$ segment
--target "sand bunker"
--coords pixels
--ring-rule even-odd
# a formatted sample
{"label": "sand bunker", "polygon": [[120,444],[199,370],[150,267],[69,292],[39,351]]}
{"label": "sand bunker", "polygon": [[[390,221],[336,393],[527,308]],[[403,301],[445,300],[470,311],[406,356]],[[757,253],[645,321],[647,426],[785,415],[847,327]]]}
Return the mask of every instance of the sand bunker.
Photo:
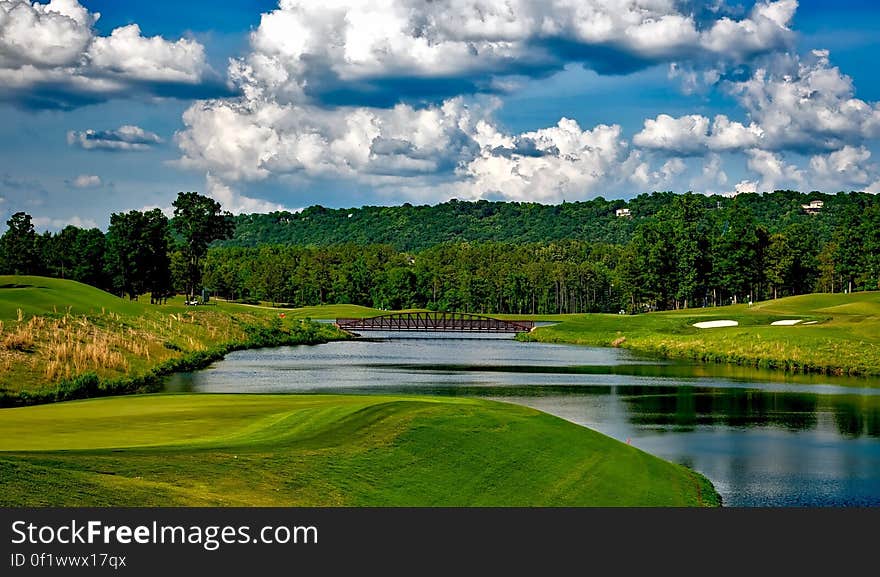
{"label": "sand bunker", "polygon": [[776,321],[771,323],[771,326],[790,326],[795,325],[803,321],[800,319],[788,319],[786,320],[782,320]]}
{"label": "sand bunker", "polygon": [[729,320],[717,320],[715,321],[708,321],[700,322],[693,324],[694,327],[703,329],[704,328],[731,327],[734,326],[738,326],[739,323],[737,321]]}
{"label": "sand bunker", "polygon": [[818,321],[817,321],[813,320],[815,321],[809,321],[802,324],[806,325],[813,325],[818,323]]}

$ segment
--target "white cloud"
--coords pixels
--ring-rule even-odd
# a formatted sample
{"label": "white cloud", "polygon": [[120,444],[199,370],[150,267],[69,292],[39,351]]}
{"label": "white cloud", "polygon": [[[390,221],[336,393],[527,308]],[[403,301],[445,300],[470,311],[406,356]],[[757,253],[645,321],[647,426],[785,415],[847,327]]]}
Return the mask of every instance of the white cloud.
{"label": "white cloud", "polygon": [[176,134],[176,141],[183,154],[180,163],[183,167],[203,169],[227,181],[264,179],[270,176],[298,173],[314,176],[330,175],[343,178],[357,178],[381,175],[422,175],[450,171],[462,160],[472,157],[479,147],[471,136],[475,130],[473,119],[480,116],[485,107],[479,104],[469,106],[461,99],[453,99],[436,106],[418,109],[402,103],[389,110],[363,107],[330,109],[257,100],[214,100],[195,103],[182,115],[186,129]]}
{"label": "white cloud", "polygon": [[739,122],[731,121],[724,115],[717,115],[711,125],[707,117],[700,115],[688,115],[676,118],[662,113],[654,119],[645,119],[643,130],[633,137],[633,144],[646,149],[662,151],[679,155],[702,155],[709,151],[725,151],[742,150],[754,147],[760,143],[763,135],[762,129],[754,124],[746,126]]}
{"label": "white cloud", "polygon": [[144,37],[138,25],[133,24],[114,29],[109,37],[95,37],[85,57],[92,67],[126,79],[193,84],[200,82],[207,68],[203,46],[194,40],[182,38],[174,42],[167,41],[160,36]]}
{"label": "white cloud", "polygon": [[83,131],[68,131],[67,136],[67,143],[89,150],[97,149],[123,151],[142,151],[147,150],[162,142],[161,138],[156,134],[134,125],[125,125],[113,130],[98,131],[91,129]]}
{"label": "white cloud", "polygon": [[173,217],[174,213],[174,207],[169,205],[170,206],[163,206],[156,204],[149,204],[151,205],[146,205],[136,210],[143,212],[148,212],[153,210],[158,209],[169,219]]}
{"label": "white cloud", "polygon": [[206,194],[222,204],[223,210],[228,210],[234,214],[247,213],[264,213],[287,210],[283,205],[252,198],[238,193],[225,183],[208,173],[206,176]]}
{"label": "white cloud", "polygon": [[724,55],[730,59],[742,62],[754,55],[782,46],[791,39],[792,34],[789,26],[798,7],[798,0],[783,0],[774,2],[758,2],[748,18],[737,21],[726,17],[714,22],[711,28],[702,35],[702,47],[715,54]]}
{"label": "white cloud", "polygon": [[[229,82],[241,90],[242,97],[197,101],[183,115],[184,128],[174,136],[182,155],[177,165],[207,173],[208,189],[217,198],[237,211],[272,210],[278,205],[242,195],[235,189],[248,181],[343,179],[402,196],[438,195],[552,202],[637,189],[660,189],[683,183],[707,194],[731,189],[721,153],[745,153],[750,176],[733,186],[736,190],[794,188],[846,164],[840,155],[817,160],[809,171],[786,161],[783,151],[808,149],[832,154],[857,140],[880,135],[877,107],[854,98],[851,81],[829,65],[826,53],[818,52],[809,60],[780,56],[762,57],[763,66],[742,82],[724,81],[745,109],[743,119],[697,114],[648,118],[629,146],[618,125],[599,125],[587,130],[565,117],[554,126],[517,134],[506,130],[491,117],[498,103],[474,96],[438,97],[438,93],[469,94],[480,88],[517,85],[515,79],[554,69],[566,61],[579,61],[599,71],[613,60],[635,68],[658,62],[671,62],[670,75],[682,75],[687,82],[715,84],[736,66],[749,71],[756,55],[791,46],[796,0],[758,1],[745,17],[733,18],[722,4],[697,16],[671,0],[599,0],[539,2],[535,0],[403,0],[310,2],[281,0],[278,9],[262,15],[260,25],[250,34],[251,52],[229,64]],[[874,174],[867,161],[856,162],[846,173],[851,180]],[[700,169],[690,176],[684,157],[705,157]],[[409,96],[425,105],[402,104]],[[567,54],[553,52],[564,43]]]}
{"label": "white cloud", "polygon": [[736,184],[734,188],[735,194],[756,193],[758,189],[758,181],[753,181],[743,180]]}
{"label": "white cloud", "polygon": [[75,0],[53,0],[46,5],[28,0],[0,0],[0,97],[36,107],[68,107],[136,92],[151,93],[171,91],[175,86],[195,86],[205,81],[211,71],[206,61],[203,47],[196,40],[182,39],[172,42],[159,37],[143,37],[138,26],[134,24],[114,29],[108,37],[98,36],[93,27],[101,14],[90,12]]}
{"label": "white cloud", "polygon": [[723,194],[727,191],[728,177],[723,167],[722,157],[716,153],[710,153],[706,158],[701,171],[699,175],[692,178],[689,184],[690,190],[708,195],[717,194]]}
{"label": "white cloud", "polygon": [[830,190],[862,189],[877,177],[877,167],[869,162],[872,153],[863,146],[856,147],[846,146],[827,155],[814,155],[810,160],[811,177],[815,188]]}
{"label": "white cloud", "polygon": [[864,140],[880,136],[880,104],[866,102],[855,97],[851,78],[841,73],[839,68],[830,66],[828,51],[814,50],[809,57],[803,60],[795,56],[786,55],[774,58],[768,66],[757,69],[750,79],[730,84],[730,89],[738,98],[750,117],[763,131],[762,148],[775,150],[830,151],[839,149],[846,145],[856,145]]}
{"label": "white cloud", "polygon": [[85,218],[76,215],[66,218],[38,217],[33,217],[32,222],[36,230],[40,231],[45,230],[60,230],[69,225],[86,229],[97,228],[97,222],[90,218]]}
{"label": "white cloud", "polygon": [[69,186],[82,189],[87,188],[96,188],[102,186],[102,181],[100,177],[96,175],[89,175],[83,174],[70,181],[67,181]]}
{"label": "white cloud", "polygon": [[779,154],[764,150],[752,149],[747,152],[747,167],[760,175],[759,186],[761,191],[771,191],[781,189],[799,189],[804,183],[804,172],[796,166],[791,164],[786,164],[784,158]]}
{"label": "white cloud", "polygon": [[[571,59],[580,60],[600,71],[625,66],[637,68],[658,62],[710,58],[739,62],[788,44],[792,35],[788,27],[798,3],[793,0],[759,2],[748,16],[740,20],[717,16],[704,26],[698,25],[690,9],[680,9],[677,2],[666,0],[432,0],[379,0],[367,3],[357,0],[323,2],[282,0],[276,10],[263,14],[258,28],[251,33],[252,54],[232,62],[229,77],[250,96],[271,96],[282,102],[302,102],[305,96],[339,97],[340,92],[369,87],[362,95],[378,96],[385,78],[393,95],[400,89],[399,78],[409,78],[407,89],[413,91],[420,80],[458,77],[486,88],[497,82],[492,77],[553,70]],[[443,87],[433,82],[433,91]]]}
{"label": "white cloud", "polygon": [[[582,130],[576,121],[564,118],[556,126],[521,134],[515,140],[531,144],[533,151],[527,154],[498,148],[483,147],[479,155],[467,164],[460,172],[465,178],[458,186],[464,198],[500,198],[519,201],[554,202],[585,198],[592,193],[601,192],[604,186],[629,180],[639,164],[639,155],[630,153],[621,137],[621,127],[600,125],[591,130]],[[672,171],[677,168],[674,164],[666,167]]]}
{"label": "white cloud", "polygon": [[92,38],[91,27],[98,18],[99,14],[91,14],[74,0],[53,0],[47,4],[42,4],[19,0],[0,0],[0,67],[11,68],[29,64],[39,67],[70,66],[76,65]]}

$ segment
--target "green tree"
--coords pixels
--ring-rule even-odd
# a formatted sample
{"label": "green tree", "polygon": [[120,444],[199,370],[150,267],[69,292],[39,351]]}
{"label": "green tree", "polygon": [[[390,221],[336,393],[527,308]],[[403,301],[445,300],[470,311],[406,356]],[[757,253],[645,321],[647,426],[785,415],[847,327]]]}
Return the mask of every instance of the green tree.
{"label": "green tree", "polygon": [[154,209],[143,214],[142,243],[142,263],[140,267],[143,272],[143,285],[145,290],[151,293],[151,303],[164,303],[173,293],[171,278],[169,247],[169,219],[158,209]]}
{"label": "green tree", "polygon": [[143,243],[142,233],[145,222],[144,214],[139,211],[133,210],[127,213],[115,213],[111,214],[106,240],[106,270],[113,292],[121,296],[127,295],[132,300],[137,298],[144,290],[144,260],[142,255],[145,250]]}
{"label": "green tree", "polygon": [[152,302],[163,302],[172,292],[170,261],[168,246],[169,227],[167,218],[158,208],[147,212],[133,210],[126,213],[115,213],[111,215],[110,224],[106,238],[106,269],[113,291],[120,295],[126,295],[131,299],[136,299],[141,293],[150,292]]}
{"label": "green tree", "polygon": [[192,300],[201,284],[202,272],[202,261],[212,241],[230,238],[235,230],[231,213],[221,211],[221,205],[212,199],[194,192],[180,192],[173,203],[174,211],[173,229],[182,237],[181,250],[187,262],[185,279],[187,299]]}
{"label": "green tree", "polygon": [[715,281],[721,295],[731,295],[733,302],[740,302],[746,298],[756,298],[762,275],[762,259],[767,240],[766,230],[759,226],[746,198],[741,201],[739,195],[727,210],[726,219],[722,226],[722,231],[716,240],[713,267],[716,272]]}
{"label": "green tree", "polygon": [[7,221],[8,229],[0,238],[4,267],[8,273],[19,275],[35,274],[40,266],[37,251],[37,236],[32,223],[32,217],[24,212],[17,212]]}
{"label": "green tree", "polygon": [[787,236],[783,234],[778,233],[770,236],[769,243],[765,256],[765,273],[764,275],[773,291],[773,298],[776,299],[780,289],[785,290],[789,285],[795,260],[795,256],[788,242]]}

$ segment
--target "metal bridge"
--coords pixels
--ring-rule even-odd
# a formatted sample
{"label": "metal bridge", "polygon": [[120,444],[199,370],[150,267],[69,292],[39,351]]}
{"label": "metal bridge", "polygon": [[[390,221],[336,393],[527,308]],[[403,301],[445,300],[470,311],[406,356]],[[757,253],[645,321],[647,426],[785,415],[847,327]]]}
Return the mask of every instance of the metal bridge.
{"label": "metal bridge", "polygon": [[535,325],[533,321],[507,321],[485,316],[467,313],[449,312],[413,312],[411,313],[397,313],[367,318],[336,318],[336,326],[347,331],[412,331],[437,332],[505,333],[531,332]]}

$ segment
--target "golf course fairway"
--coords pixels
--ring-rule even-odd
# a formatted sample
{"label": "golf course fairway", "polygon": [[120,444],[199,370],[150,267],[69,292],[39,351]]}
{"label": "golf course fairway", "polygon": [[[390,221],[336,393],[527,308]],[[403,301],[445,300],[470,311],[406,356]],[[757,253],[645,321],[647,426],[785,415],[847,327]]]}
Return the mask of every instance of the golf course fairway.
{"label": "golf course fairway", "polygon": [[719,499],[710,482],[697,473],[570,422],[525,407],[476,399],[394,396],[161,394],[103,398],[0,410],[0,506],[702,506],[719,506]]}

